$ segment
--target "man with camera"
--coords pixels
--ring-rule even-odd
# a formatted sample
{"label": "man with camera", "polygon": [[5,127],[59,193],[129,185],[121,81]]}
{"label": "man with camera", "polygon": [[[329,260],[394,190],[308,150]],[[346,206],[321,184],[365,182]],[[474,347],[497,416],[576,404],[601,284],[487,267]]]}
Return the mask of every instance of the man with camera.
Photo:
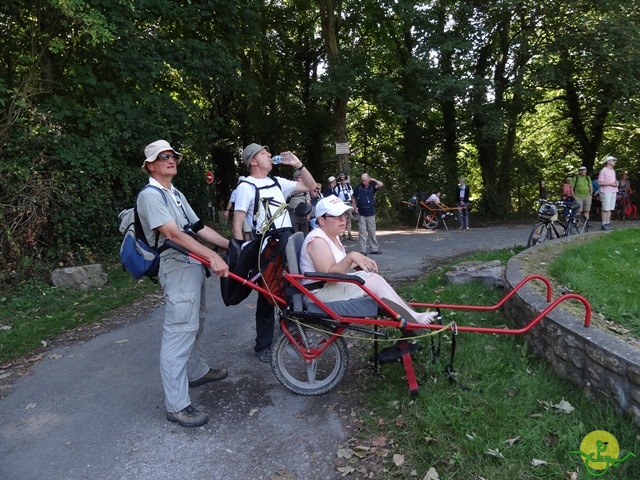
{"label": "man with camera", "polygon": [[[205,266],[172,249],[167,249],[161,252],[159,275],[165,301],[165,312],[160,353],[160,367],[165,396],[166,419],[190,428],[202,425],[210,419],[206,413],[198,411],[192,406],[188,390],[209,382],[221,380],[227,377],[226,369],[214,370],[209,367],[200,348],[198,341],[203,331],[204,319],[207,312],[205,305]],[[162,246],[167,239],[208,260],[208,268],[220,277],[226,277],[229,273],[228,266],[218,254],[198,241],[195,236],[221,248],[228,248],[228,240],[204,224],[197,216],[182,193],[173,186],[172,180],[183,157],[163,139],[147,145],[142,170],[149,174],[149,185],[156,188],[146,188],[141,191],[137,200],[138,215],[149,245],[157,244]]]}

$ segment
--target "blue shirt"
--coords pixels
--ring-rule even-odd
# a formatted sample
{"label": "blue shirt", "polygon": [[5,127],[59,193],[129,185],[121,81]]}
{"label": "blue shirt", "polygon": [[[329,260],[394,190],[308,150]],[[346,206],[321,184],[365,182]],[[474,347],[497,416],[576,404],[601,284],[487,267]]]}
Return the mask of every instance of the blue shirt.
{"label": "blue shirt", "polygon": [[356,200],[356,205],[358,209],[358,213],[363,216],[371,216],[375,215],[375,199],[374,195],[377,189],[376,183],[370,182],[367,188],[362,183],[356,186],[353,193]]}

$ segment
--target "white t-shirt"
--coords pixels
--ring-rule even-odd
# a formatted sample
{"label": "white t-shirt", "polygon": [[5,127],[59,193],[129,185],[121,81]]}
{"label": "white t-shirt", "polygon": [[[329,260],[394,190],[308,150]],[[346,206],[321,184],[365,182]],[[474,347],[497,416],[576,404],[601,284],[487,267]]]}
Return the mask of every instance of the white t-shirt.
{"label": "white t-shirt", "polygon": [[440,203],[440,198],[434,193],[435,194],[430,194],[432,195],[428,198],[427,198],[426,202],[430,203],[431,202]]}
{"label": "white t-shirt", "polygon": [[346,183],[344,185],[340,183],[339,185],[338,183],[338,197],[346,204],[351,205],[351,199],[353,195],[353,191],[350,184]]}
{"label": "white t-shirt", "polygon": [[[269,228],[269,222],[281,205],[285,204],[285,198],[289,197],[295,190],[297,182],[280,177],[275,177],[281,187],[279,188],[272,178],[259,179],[249,176],[243,181],[239,182],[236,191],[236,197],[234,207],[235,211],[242,211],[246,212],[246,218],[250,225],[254,226],[254,205],[256,193],[256,186],[258,189],[260,203],[255,224],[256,231],[261,234]],[[273,228],[286,228],[292,226],[288,212],[284,208],[284,212],[275,220]]]}

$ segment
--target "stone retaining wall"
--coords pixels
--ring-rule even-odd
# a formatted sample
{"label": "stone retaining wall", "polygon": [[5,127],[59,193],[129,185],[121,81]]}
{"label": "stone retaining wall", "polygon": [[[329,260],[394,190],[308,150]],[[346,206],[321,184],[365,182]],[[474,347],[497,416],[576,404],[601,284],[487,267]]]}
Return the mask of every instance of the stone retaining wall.
{"label": "stone retaining wall", "polygon": [[[610,401],[618,411],[629,415],[640,427],[640,351],[623,341],[592,326],[588,328],[584,326],[584,317],[577,318],[563,310],[561,303],[525,336],[531,349],[538,355],[550,362],[557,374],[581,386],[588,396]],[[504,306],[505,314],[522,327],[548,306],[546,299],[531,286],[539,280],[534,280],[524,286]],[[520,257],[527,254],[526,250],[508,261],[506,273],[506,290],[510,290],[526,276]]]}

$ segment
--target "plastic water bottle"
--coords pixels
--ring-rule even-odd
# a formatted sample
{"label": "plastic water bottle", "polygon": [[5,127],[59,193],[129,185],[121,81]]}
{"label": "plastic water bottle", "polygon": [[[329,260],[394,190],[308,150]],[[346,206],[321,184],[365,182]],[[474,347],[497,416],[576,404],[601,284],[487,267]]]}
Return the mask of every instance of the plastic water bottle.
{"label": "plastic water bottle", "polygon": [[288,158],[292,154],[288,153],[285,153],[281,154],[275,155],[271,157],[272,162],[274,165],[278,165],[282,163],[282,161]]}

